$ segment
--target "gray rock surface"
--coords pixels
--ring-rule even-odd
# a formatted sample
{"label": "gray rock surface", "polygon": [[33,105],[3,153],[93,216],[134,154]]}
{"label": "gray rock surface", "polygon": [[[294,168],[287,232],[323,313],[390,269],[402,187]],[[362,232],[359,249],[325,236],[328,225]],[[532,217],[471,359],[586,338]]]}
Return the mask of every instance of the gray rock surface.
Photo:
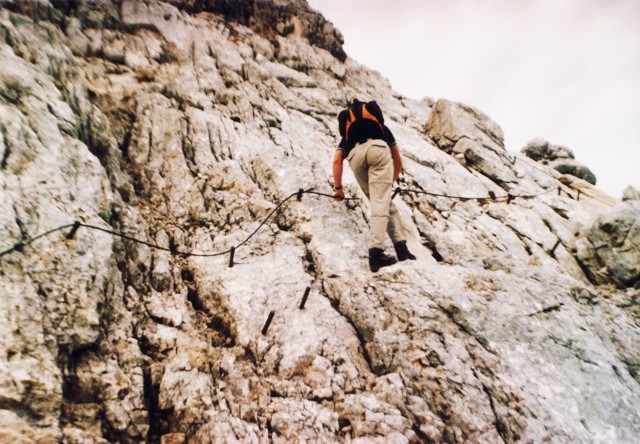
{"label": "gray rock surface", "polygon": [[622,201],[636,201],[640,200],[640,191],[635,188],[632,186],[627,186],[623,191]]}
{"label": "gray rock surface", "polygon": [[538,138],[529,142],[521,151],[525,155],[535,160],[551,167],[563,174],[568,174],[579,178],[593,185],[596,185],[596,177],[588,167],[576,161],[573,152],[568,148],[558,145],[553,145],[543,139]]}
{"label": "gray rock surface", "polygon": [[[21,242],[23,246],[0,256],[0,441],[33,443],[188,442],[631,442],[640,438],[640,291],[623,282],[633,270],[633,256],[626,256],[638,227],[625,218],[616,234],[606,229],[613,201],[580,179],[570,180],[549,167],[504,150],[500,126],[476,109],[444,100],[411,101],[396,94],[384,78],[340,54],[340,35],[302,1],[208,2],[172,1],[68,2],[3,1],[0,16],[0,222],[2,252]],[[396,198],[411,249],[419,259],[370,274],[367,264],[367,204],[347,170],[344,180],[348,194],[363,199],[347,206],[310,193],[294,199],[299,188],[330,193],[332,155],[338,140],[336,116],[348,97],[376,98],[406,158],[400,187],[432,194],[399,194]],[[128,235],[127,239],[83,226],[68,240],[70,226],[34,240],[35,236],[75,221]],[[233,268],[228,255],[186,257],[172,252],[219,253],[236,246]],[[276,214],[258,231],[261,222],[293,193]],[[307,286],[311,288],[304,310],[298,307]],[[269,312],[275,312],[269,328],[262,334]]]}
{"label": "gray rock surface", "polygon": [[598,283],[604,283],[611,282],[623,288],[636,286],[640,289],[640,201],[628,201],[605,213],[601,214],[580,241],[578,253],[581,261],[587,266],[591,279]]}
{"label": "gray rock surface", "polygon": [[471,167],[484,175],[492,181],[509,189],[509,184],[517,182],[514,172],[509,166],[511,159],[507,156],[504,146],[504,136],[500,126],[479,110],[460,103],[456,103],[441,99],[437,101],[424,128],[427,135],[444,151],[451,154],[458,159],[465,165]]}
{"label": "gray rock surface", "polygon": [[547,140],[537,138],[530,141],[521,151],[522,153],[536,161],[566,159],[575,159],[573,152],[568,148],[563,146],[550,144]]}
{"label": "gray rock surface", "polygon": [[550,166],[558,171],[563,174],[568,174],[580,178],[593,185],[597,184],[596,183],[596,177],[590,169],[584,165],[571,159],[558,159],[549,163]]}

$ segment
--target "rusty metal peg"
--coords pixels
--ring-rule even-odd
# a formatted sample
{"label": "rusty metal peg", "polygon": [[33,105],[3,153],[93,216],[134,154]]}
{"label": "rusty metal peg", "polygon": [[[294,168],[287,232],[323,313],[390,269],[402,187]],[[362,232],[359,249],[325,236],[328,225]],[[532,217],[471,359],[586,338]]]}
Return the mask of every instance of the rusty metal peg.
{"label": "rusty metal peg", "polygon": [[262,332],[261,332],[263,336],[267,334],[268,329],[272,321],[275,314],[275,311],[272,310],[269,314],[267,319],[262,329]]}
{"label": "rusty metal peg", "polygon": [[235,247],[231,247],[230,251],[229,264],[229,268],[232,268],[234,265],[234,259],[235,251]]}
{"label": "rusty metal peg", "polygon": [[75,221],[70,231],[66,236],[66,239],[69,240],[73,239],[77,231],[81,225],[82,224],[78,221]]}
{"label": "rusty metal peg", "polygon": [[304,309],[304,307],[305,305],[311,289],[311,287],[307,287],[304,294],[300,304],[299,307],[299,309]]}

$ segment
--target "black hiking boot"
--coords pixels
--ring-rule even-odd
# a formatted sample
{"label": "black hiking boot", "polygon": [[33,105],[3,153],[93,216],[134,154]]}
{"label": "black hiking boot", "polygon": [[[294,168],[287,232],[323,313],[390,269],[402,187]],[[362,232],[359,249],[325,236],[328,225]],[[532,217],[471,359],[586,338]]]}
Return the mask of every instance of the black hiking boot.
{"label": "black hiking boot", "polygon": [[398,261],[393,257],[385,254],[382,249],[376,248],[371,248],[369,251],[369,262],[370,268],[372,272],[376,272],[383,267],[393,265]]}
{"label": "black hiking boot", "polygon": [[416,257],[409,251],[405,241],[402,241],[395,243],[394,246],[398,260],[400,261],[411,260],[416,260]]}

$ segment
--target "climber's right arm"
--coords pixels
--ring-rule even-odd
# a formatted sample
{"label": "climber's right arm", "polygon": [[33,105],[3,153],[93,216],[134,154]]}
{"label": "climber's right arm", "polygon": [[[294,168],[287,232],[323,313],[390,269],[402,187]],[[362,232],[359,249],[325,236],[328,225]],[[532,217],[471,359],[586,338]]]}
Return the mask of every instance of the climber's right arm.
{"label": "climber's right arm", "polygon": [[335,153],[333,163],[334,190],[335,190],[334,196],[337,201],[343,201],[345,196],[342,186],[342,177],[343,169],[344,151],[341,149],[337,149]]}

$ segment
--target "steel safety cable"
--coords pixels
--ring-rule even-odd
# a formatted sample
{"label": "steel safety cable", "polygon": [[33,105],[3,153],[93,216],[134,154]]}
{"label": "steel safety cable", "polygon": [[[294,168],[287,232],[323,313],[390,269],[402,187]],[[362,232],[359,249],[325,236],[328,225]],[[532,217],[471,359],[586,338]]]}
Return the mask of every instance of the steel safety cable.
{"label": "steel safety cable", "polygon": [[[204,253],[190,252],[184,252],[139,239],[130,235],[95,225],[78,222],[66,224],[52,229],[26,240],[21,241],[13,245],[12,247],[0,252],[0,257],[4,256],[15,251],[21,251],[26,246],[41,238],[45,237],[56,232],[72,228],[71,232],[67,235],[67,239],[71,239],[79,227],[81,227],[102,232],[159,250],[169,252],[172,254],[187,257],[211,257],[220,256],[228,254],[244,245],[252,239],[277,211],[281,209],[283,205],[296,196],[300,200],[303,194],[310,194],[327,197],[334,198],[333,195],[317,192],[312,188],[307,190],[301,189],[291,194],[277,204],[261,222],[258,227],[241,242],[236,246],[221,252]],[[346,201],[357,200],[359,198],[345,198]]]}

